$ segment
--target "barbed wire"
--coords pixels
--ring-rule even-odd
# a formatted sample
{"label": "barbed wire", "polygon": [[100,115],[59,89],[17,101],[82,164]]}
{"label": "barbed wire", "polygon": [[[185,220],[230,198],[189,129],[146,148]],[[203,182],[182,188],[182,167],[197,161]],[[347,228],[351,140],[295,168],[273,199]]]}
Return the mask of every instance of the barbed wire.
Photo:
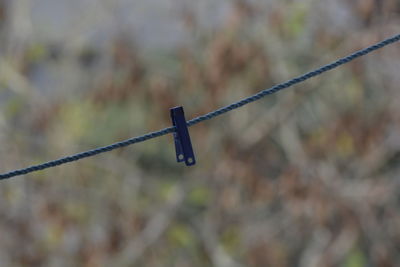
{"label": "barbed wire", "polygon": [[[251,96],[208,113],[187,121],[187,126],[189,127],[199,123],[213,118],[258,100],[266,96],[287,88],[299,83],[303,82],[311,78],[350,62],[357,58],[361,57],[390,44],[400,41],[400,33],[394,36],[363,49],[316,69],[267,89],[261,91]],[[168,127],[158,131],[152,132],[106,146],[68,156],[41,164],[35,165],[29,167],[11,171],[0,175],[0,180],[22,175],[75,161],[119,148],[142,142],[171,133],[175,132],[175,127]]]}

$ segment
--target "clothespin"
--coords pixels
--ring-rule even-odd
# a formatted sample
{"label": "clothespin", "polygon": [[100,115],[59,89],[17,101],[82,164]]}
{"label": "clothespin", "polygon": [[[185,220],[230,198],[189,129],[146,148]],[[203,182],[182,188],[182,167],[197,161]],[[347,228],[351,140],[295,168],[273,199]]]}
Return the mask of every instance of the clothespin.
{"label": "clothespin", "polygon": [[193,151],[189,133],[187,126],[183,108],[184,107],[180,106],[176,107],[170,109],[170,113],[173,125],[176,127],[176,131],[173,133],[175,145],[177,162],[185,161],[186,165],[189,166],[196,164],[195,157]]}

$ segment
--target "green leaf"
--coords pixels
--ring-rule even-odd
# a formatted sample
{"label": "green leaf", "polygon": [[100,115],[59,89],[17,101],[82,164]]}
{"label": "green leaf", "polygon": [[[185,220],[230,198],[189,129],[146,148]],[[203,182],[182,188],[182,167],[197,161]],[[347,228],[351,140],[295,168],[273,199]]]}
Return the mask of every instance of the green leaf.
{"label": "green leaf", "polygon": [[344,267],[362,267],[366,266],[367,262],[366,258],[364,254],[359,248],[351,250],[351,251],[348,255],[343,266]]}

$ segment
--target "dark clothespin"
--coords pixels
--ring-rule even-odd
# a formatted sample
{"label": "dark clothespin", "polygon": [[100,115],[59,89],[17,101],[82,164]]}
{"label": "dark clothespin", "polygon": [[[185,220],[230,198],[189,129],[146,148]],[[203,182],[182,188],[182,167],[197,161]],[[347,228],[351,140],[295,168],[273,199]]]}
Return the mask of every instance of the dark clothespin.
{"label": "dark clothespin", "polygon": [[196,164],[195,157],[193,151],[189,133],[187,126],[185,117],[183,107],[179,106],[180,107],[171,108],[170,113],[173,125],[176,127],[176,131],[173,133],[176,151],[176,157],[178,162],[185,161],[186,165],[189,166]]}

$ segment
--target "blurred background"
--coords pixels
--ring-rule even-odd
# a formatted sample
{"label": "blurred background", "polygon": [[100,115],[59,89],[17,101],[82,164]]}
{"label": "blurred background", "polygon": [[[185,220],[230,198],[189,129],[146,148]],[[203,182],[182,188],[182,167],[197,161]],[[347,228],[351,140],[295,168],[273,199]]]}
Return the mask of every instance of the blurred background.
{"label": "blurred background", "polygon": [[[172,136],[168,135],[73,163],[0,182],[0,266],[279,266],[334,266],[351,267],[400,265],[400,47],[397,43],[328,73],[214,119],[189,128],[198,163],[193,168],[176,163]],[[225,0],[142,0],[1,0],[0,8],[0,170],[5,172],[94,148],[170,126],[169,108],[179,105],[185,106],[186,117],[190,119],[279,83],[400,32],[400,0],[297,0],[231,1]]]}

